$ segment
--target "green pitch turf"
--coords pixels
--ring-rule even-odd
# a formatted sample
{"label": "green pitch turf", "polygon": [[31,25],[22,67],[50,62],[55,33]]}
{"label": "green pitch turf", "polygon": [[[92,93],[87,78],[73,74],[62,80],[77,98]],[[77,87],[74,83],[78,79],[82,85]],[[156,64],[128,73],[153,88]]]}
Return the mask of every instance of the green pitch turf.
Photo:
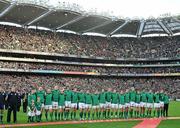
{"label": "green pitch turf", "polygon": [[[116,126],[122,125],[122,127],[126,126],[128,127],[126,128],[131,127],[137,123],[137,122],[132,121],[134,122],[130,123],[132,122],[120,122],[104,123],[99,123],[87,124],[83,124],[67,125],[61,125],[61,128],[67,128],[71,127],[70,128],[74,127],[79,128],[90,128],[91,125],[91,128],[95,127],[104,128],[108,128],[113,125],[113,128],[116,128]],[[180,102],[177,102],[173,101],[170,103],[169,110],[169,116],[174,117],[180,117]],[[18,112],[17,114],[17,118],[18,122],[16,123],[27,123],[27,117],[26,113]],[[4,124],[6,124],[6,120],[7,116],[6,118],[7,111],[4,112],[4,116],[3,121],[4,119]],[[55,128],[58,126],[53,125],[55,126],[49,126],[47,127],[46,125],[47,128],[50,127]],[[45,121],[44,112],[43,114],[43,119],[42,117],[43,122]],[[172,122],[173,125],[173,120]],[[170,123],[171,125],[171,122],[169,122]],[[46,127],[41,127],[44,128]],[[162,128],[164,127],[159,127]],[[180,124],[179,127],[180,128]],[[170,126],[169,128],[171,128]],[[174,128],[173,126],[172,128]]]}
{"label": "green pitch turf", "polygon": [[159,124],[158,128],[180,128],[180,120],[178,119],[176,120],[165,120],[161,121],[160,126]]}

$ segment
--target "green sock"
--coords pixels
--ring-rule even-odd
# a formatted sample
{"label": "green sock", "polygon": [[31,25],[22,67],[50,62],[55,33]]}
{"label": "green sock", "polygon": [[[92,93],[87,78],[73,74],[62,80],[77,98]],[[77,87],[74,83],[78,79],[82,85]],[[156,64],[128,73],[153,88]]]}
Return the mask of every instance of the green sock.
{"label": "green sock", "polygon": [[73,112],[71,112],[71,119],[73,119]]}
{"label": "green sock", "polygon": [[105,118],[105,111],[103,111],[103,118]]}
{"label": "green sock", "polygon": [[59,111],[58,116],[58,120],[60,120],[61,113]]}
{"label": "green sock", "polygon": [[67,111],[67,116],[66,114],[68,120],[69,118],[69,111]]}
{"label": "green sock", "polygon": [[63,120],[64,112],[61,112],[61,120]]}
{"label": "green sock", "polygon": [[76,112],[74,110],[74,119],[76,119]]}
{"label": "green sock", "polygon": [[110,111],[108,109],[107,115],[109,119],[110,116]]}
{"label": "green sock", "polygon": [[92,118],[94,121],[94,111],[92,114]]}
{"label": "green sock", "polygon": [[45,114],[46,120],[48,120],[48,113],[46,111]]}
{"label": "green sock", "polygon": [[55,120],[57,120],[57,111],[55,111]]}
{"label": "green sock", "polygon": [[28,116],[28,122],[31,122],[31,116]]}
{"label": "green sock", "polygon": [[32,116],[31,119],[32,122],[34,122],[34,116]]}
{"label": "green sock", "polygon": [[116,117],[118,114],[117,110],[115,113]]}
{"label": "green sock", "polygon": [[101,118],[101,112],[99,112],[99,118]]}
{"label": "green sock", "polygon": [[111,116],[113,116],[113,112],[111,112]]}
{"label": "green sock", "polygon": [[98,120],[99,116],[98,112],[96,112],[96,113],[96,117]]}
{"label": "green sock", "polygon": [[84,112],[84,119],[86,119],[86,112]]}
{"label": "green sock", "polygon": [[53,119],[53,113],[51,111],[50,116],[52,122]]}
{"label": "green sock", "polygon": [[88,112],[88,119],[90,119],[90,112]]}

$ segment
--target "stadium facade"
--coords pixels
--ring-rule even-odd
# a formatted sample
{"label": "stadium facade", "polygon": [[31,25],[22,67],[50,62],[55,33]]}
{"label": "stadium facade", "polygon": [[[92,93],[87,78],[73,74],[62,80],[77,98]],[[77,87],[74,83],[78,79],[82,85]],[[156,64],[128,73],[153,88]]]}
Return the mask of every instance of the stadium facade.
{"label": "stadium facade", "polygon": [[177,16],[173,17],[168,16],[166,17],[156,19],[152,18],[148,19],[132,19],[116,18],[108,16],[104,16],[95,14],[84,13],[84,12],[77,9],[69,8],[54,8],[27,1],[25,2],[24,0],[14,1],[0,0],[0,22],[14,23],[26,28],[31,28],[32,26],[37,27],[41,27],[46,28],[55,32],[58,31],[65,31],[65,32],[69,31],[73,32],[77,34],[90,34],[95,33],[95,35],[101,34],[108,37],[117,35],[121,36],[125,35],[137,37],[143,37],[143,36],[156,34],[159,35],[171,36],[175,35],[180,32],[180,17]]}

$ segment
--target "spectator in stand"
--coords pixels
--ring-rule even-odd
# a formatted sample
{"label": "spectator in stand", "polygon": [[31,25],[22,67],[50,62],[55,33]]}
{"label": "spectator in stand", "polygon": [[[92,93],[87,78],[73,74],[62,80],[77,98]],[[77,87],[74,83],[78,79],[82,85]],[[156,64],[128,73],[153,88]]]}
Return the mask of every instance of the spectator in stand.
{"label": "spectator in stand", "polygon": [[106,57],[117,58],[115,57],[122,58],[148,58],[171,57],[178,57],[180,54],[180,36],[172,37],[157,37],[143,38],[139,39],[127,37],[119,38],[111,38],[109,39],[104,37],[84,36],[79,35],[63,33],[53,33],[49,31],[37,30],[30,29],[26,31],[24,29],[15,27],[0,25],[0,47],[3,49],[8,49],[21,50],[32,51],[47,52],[56,53],[71,54],[78,55],[95,56]]}

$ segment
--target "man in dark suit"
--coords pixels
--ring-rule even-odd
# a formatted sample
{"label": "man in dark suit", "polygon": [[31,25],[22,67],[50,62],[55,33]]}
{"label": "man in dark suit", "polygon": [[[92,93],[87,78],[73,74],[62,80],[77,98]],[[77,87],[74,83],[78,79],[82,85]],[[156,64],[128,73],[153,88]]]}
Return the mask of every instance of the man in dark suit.
{"label": "man in dark suit", "polygon": [[16,91],[14,87],[13,88],[12,86],[11,91],[8,95],[7,99],[8,105],[7,120],[8,123],[10,123],[11,119],[11,113],[13,110],[13,119],[15,120],[13,120],[15,124],[17,120],[17,114],[16,116],[17,111],[18,101],[18,93],[16,93]]}

